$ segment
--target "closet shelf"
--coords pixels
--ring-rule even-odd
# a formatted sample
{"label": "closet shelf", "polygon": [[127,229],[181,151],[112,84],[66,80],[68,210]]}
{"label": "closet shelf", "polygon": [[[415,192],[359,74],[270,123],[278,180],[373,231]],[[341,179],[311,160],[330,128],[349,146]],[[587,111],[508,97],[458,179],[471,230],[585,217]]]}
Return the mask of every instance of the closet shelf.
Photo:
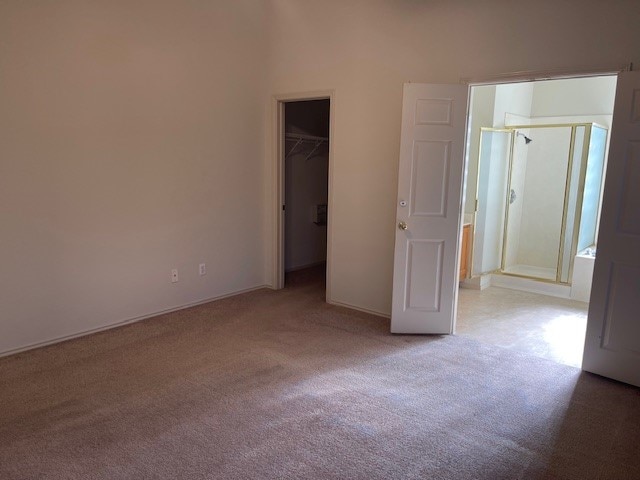
{"label": "closet shelf", "polygon": [[285,142],[295,143],[294,144],[285,155],[285,159],[289,157],[294,153],[301,153],[306,149],[310,148],[311,149],[304,159],[307,160],[313,156],[321,146],[328,145],[329,137],[322,137],[303,134],[289,133],[285,133]]}

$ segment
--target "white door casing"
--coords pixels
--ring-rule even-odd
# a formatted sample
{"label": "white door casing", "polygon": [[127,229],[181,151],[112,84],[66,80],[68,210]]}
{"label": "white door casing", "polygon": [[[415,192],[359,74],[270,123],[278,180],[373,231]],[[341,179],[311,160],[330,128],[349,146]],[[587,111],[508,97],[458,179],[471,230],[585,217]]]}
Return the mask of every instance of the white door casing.
{"label": "white door casing", "polygon": [[600,224],[583,360],[583,369],[601,375],[635,385],[640,387],[640,72],[623,72],[618,77],[615,105]]}
{"label": "white door casing", "polygon": [[284,250],[285,204],[284,192],[285,186],[284,108],[284,103],[291,102],[317,100],[329,100],[330,104],[329,125],[329,162],[328,185],[327,224],[327,255],[326,278],[326,301],[332,304],[331,275],[332,258],[333,190],[333,142],[334,122],[335,94],[333,90],[323,90],[303,93],[298,93],[274,95],[272,99],[271,126],[272,130],[271,199],[271,212],[273,229],[271,259],[271,289],[284,289]]}
{"label": "white door casing", "polygon": [[404,84],[395,245],[391,329],[393,333],[449,334],[454,330],[458,280],[458,252],[460,243],[466,116],[468,101],[468,85]]}

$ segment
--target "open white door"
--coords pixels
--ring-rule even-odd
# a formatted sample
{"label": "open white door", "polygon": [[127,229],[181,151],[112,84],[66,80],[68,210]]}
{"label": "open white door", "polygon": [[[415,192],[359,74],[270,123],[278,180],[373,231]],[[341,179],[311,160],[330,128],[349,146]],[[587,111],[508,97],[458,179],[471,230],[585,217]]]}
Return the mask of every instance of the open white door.
{"label": "open white door", "polygon": [[458,280],[457,259],[460,241],[460,214],[463,180],[465,135],[468,89],[467,85],[446,85],[404,84],[403,103],[394,266],[391,332],[397,333],[449,334],[453,333]]}
{"label": "open white door", "polygon": [[640,72],[626,72],[619,75],[618,80],[601,218],[588,319],[583,362],[584,370],[635,385],[640,387]]}

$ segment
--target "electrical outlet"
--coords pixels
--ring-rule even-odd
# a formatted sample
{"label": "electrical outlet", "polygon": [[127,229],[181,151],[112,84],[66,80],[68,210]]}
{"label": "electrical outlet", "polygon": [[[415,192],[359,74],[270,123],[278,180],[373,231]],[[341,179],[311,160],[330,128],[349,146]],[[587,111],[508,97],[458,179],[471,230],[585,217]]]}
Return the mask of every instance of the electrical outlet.
{"label": "electrical outlet", "polygon": [[178,282],[178,270],[176,269],[172,269],[171,272],[171,282],[174,283]]}
{"label": "electrical outlet", "polygon": [[201,263],[199,266],[199,275],[202,276],[206,274],[206,265],[205,263]]}

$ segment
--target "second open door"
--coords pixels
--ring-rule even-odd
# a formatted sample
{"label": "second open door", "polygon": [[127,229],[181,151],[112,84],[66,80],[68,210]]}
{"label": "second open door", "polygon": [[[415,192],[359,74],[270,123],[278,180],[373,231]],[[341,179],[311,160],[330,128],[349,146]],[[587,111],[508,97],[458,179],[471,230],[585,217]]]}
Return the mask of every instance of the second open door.
{"label": "second open door", "polygon": [[450,334],[454,328],[458,278],[457,273],[464,165],[464,156],[468,85],[407,84],[404,86],[395,247],[391,332],[397,333]]}

